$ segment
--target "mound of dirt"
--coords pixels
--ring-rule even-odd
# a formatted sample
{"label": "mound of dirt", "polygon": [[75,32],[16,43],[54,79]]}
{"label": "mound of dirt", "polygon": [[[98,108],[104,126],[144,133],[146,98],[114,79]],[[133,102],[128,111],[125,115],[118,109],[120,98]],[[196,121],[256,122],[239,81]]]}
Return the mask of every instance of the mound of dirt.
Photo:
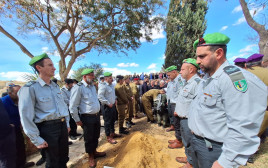
{"label": "mound of dirt", "polygon": [[[136,121],[136,125],[130,130],[131,134],[123,137],[124,138],[115,139],[119,142],[115,145],[112,145],[108,143],[101,144],[97,151],[104,151],[108,154],[106,157],[97,159],[97,168],[102,168],[105,166],[117,168],[155,168],[178,167],[183,165],[175,161],[175,157],[180,156],[185,156],[183,148],[179,149],[169,149],[167,141],[175,138],[174,132],[168,133],[161,127],[155,125],[148,124],[144,118],[137,122]],[[75,166],[77,168],[88,168],[87,160],[86,156],[80,163]]]}

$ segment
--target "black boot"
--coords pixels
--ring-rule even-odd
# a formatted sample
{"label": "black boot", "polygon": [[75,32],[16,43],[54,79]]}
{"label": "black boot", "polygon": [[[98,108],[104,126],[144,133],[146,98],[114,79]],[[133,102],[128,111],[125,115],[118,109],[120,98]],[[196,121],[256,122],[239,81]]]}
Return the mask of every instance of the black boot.
{"label": "black boot", "polygon": [[129,132],[124,129],[125,128],[120,128],[119,131],[120,134],[128,134]]}
{"label": "black boot", "polygon": [[129,121],[126,122],[126,127],[128,128],[132,128],[130,127],[132,126]]}

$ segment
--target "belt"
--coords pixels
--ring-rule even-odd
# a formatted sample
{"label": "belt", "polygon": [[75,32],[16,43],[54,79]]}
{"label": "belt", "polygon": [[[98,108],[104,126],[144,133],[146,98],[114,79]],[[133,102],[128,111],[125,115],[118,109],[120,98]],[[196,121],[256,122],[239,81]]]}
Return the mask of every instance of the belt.
{"label": "belt", "polygon": [[222,142],[218,142],[213,140],[211,140],[207,138],[202,137],[194,134],[194,135],[197,139],[204,140],[206,144],[207,149],[208,148],[212,148],[212,143],[220,145],[224,145],[223,144]]}
{"label": "belt", "polygon": [[168,103],[171,105],[176,105],[176,103]]}
{"label": "belt", "polygon": [[179,117],[181,120],[185,119],[189,119],[187,117],[183,117],[179,116]]}
{"label": "belt", "polygon": [[40,122],[42,123],[37,123],[38,125],[45,124],[45,125],[50,124],[63,123],[65,120],[65,118],[61,118],[59,119],[51,120]]}
{"label": "belt", "polygon": [[100,115],[98,114],[100,113],[90,114],[87,113],[83,114],[80,115],[84,116],[90,116],[88,117],[92,116],[90,117],[96,116]]}

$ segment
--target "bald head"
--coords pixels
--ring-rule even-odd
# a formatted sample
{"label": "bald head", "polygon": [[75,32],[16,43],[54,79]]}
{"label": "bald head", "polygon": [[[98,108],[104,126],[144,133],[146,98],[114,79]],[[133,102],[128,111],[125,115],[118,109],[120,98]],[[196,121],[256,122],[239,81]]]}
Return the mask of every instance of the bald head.
{"label": "bald head", "polygon": [[187,63],[183,63],[183,65],[182,65],[180,73],[183,79],[185,79],[187,81],[193,76],[197,73],[197,69],[194,65]]}

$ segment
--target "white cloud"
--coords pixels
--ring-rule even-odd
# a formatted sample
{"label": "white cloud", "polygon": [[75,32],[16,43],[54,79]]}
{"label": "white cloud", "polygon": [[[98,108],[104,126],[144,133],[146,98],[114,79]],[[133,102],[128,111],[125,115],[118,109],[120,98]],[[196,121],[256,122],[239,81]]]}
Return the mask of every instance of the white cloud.
{"label": "white cloud", "polygon": [[159,56],[159,59],[164,60],[165,60],[166,57],[164,53],[160,58]]}
{"label": "white cloud", "polygon": [[129,71],[124,69],[112,68],[104,68],[104,71],[107,71],[112,73],[114,75],[112,76],[123,75],[128,75],[133,74]]}
{"label": "white cloud", "polygon": [[68,78],[71,78],[74,73],[74,70],[70,70],[69,75],[68,73]]}
{"label": "white cloud", "polygon": [[138,67],[139,65],[140,64],[132,63],[120,63],[116,65],[119,67]]}
{"label": "white cloud", "polygon": [[42,47],[41,50],[42,48],[42,53],[47,53],[49,48],[47,47]]}
{"label": "white cloud", "polygon": [[31,73],[27,72],[11,71],[7,72],[1,72],[0,75],[1,78],[5,78],[7,80],[13,80],[25,82],[27,81],[22,77],[25,75],[31,75]]}
{"label": "white cloud", "polygon": [[108,64],[107,63],[103,63],[100,65],[104,66],[108,66]]}
{"label": "white cloud", "polygon": [[146,68],[148,69],[155,69],[156,67],[156,63],[153,63]]}
{"label": "white cloud", "polygon": [[148,72],[150,73],[154,73],[159,72],[155,69],[153,69]]}
{"label": "white cloud", "polygon": [[227,29],[228,27],[229,26],[224,26],[219,30],[222,31],[223,31]]}
{"label": "white cloud", "polygon": [[153,46],[154,45],[158,44],[159,40],[154,40],[153,42]]}
{"label": "white cloud", "polygon": [[242,11],[242,7],[240,5],[236,6],[233,10],[232,13],[236,13]]}
{"label": "white cloud", "polygon": [[248,45],[244,48],[239,50],[240,53],[245,52],[249,52],[253,50],[253,48],[257,46],[256,44],[250,44],[252,45]]}
{"label": "white cloud", "polygon": [[[256,17],[263,9],[263,7],[258,7],[260,8],[253,8],[249,10],[251,11],[249,11],[252,17]],[[244,15],[238,19],[233,25],[235,26],[240,24],[246,22],[246,20],[244,16]]]}

